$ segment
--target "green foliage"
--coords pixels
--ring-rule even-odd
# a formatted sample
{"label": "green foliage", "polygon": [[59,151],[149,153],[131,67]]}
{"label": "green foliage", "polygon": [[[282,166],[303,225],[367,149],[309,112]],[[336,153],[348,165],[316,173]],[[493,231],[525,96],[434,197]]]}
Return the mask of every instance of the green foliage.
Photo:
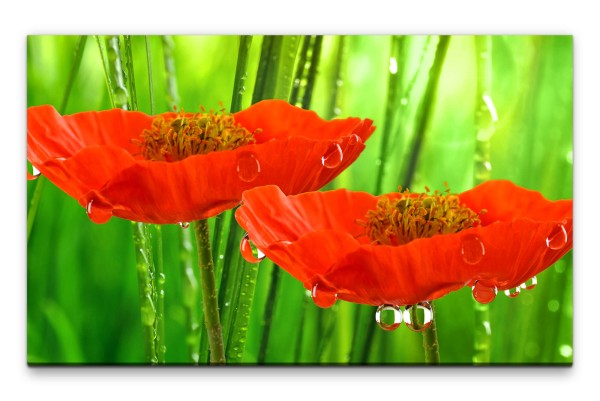
{"label": "green foliage", "polygon": [[[310,107],[322,116],[356,116],[373,119],[377,128],[359,159],[327,187],[382,192],[395,191],[406,175],[417,136],[423,136],[410,189],[444,189],[444,181],[457,193],[474,186],[478,58],[474,36],[451,36],[439,76],[435,96],[427,96],[429,103],[424,116],[422,101],[425,97],[439,37],[410,36],[399,39],[386,36],[324,36],[319,44],[320,56]],[[91,223],[80,204],[46,181],[27,245],[27,360],[33,364],[144,364],[144,349],[131,223],[115,218],[102,225]],[[337,364],[358,363],[389,364],[423,364],[422,336],[403,327],[389,333],[374,327],[374,308],[340,301],[329,310],[316,307],[300,283],[281,270],[275,299],[268,299],[273,264],[265,259],[257,269],[230,254],[237,251],[242,230],[230,225],[230,214],[226,214],[216,255],[217,283],[223,291],[219,301],[227,299],[232,290],[231,300],[246,315],[235,317],[235,310],[221,304],[228,355],[236,355],[233,346],[246,346],[239,363],[254,364],[258,360],[267,303],[274,307],[265,363]],[[491,42],[491,95],[499,117],[488,145],[492,179],[509,179],[519,185],[540,191],[549,199],[572,198],[573,174],[572,104],[573,44],[571,36],[493,36]],[[573,340],[572,251],[538,277],[538,286],[512,300],[500,293],[489,307],[491,327],[491,363],[571,364]],[[177,36],[170,39],[148,37],[152,65],[153,103],[156,114],[171,110],[175,95],[168,90],[171,71],[165,70],[164,51],[172,58],[180,108],[196,112],[202,104],[208,109],[231,108],[240,38],[235,36]],[[87,37],[82,57],[75,52],[81,42],[78,36],[29,36],[27,50],[27,106],[50,104],[60,108],[67,87],[72,88],[64,113],[111,108],[103,64],[95,38]],[[165,284],[164,319],[167,363],[189,364],[188,329],[189,312],[186,302],[179,226],[162,226]],[[437,329],[442,363],[471,364],[473,354],[475,310],[468,287],[435,301]],[[253,35],[247,58],[241,109],[251,105],[263,43],[273,46],[281,63],[271,66],[278,75],[265,90],[276,97],[285,97],[294,90],[287,79],[296,76],[306,37],[267,38]],[[138,109],[151,112],[145,36],[130,36],[127,49],[135,62],[127,66],[135,77]],[[29,205],[39,180],[27,183]],[[252,286],[256,274],[253,300],[239,292]],[[75,81],[69,80],[78,56],[81,62]],[[217,258],[224,252],[232,263],[225,267]],[[391,55],[397,66],[397,73],[391,74]],[[246,272],[250,283],[240,281]],[[163,46],[172,39],[172,48]]]}

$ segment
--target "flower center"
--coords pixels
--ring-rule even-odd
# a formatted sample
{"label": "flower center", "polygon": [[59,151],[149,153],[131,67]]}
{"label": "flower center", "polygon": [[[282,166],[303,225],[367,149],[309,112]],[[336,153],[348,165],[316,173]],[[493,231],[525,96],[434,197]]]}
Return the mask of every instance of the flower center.
{"label": "flower center", "polygon": [[455,233],[480,224],[479,215],[483,214],[486,210],[476,213],[464,205],[461,205],[458,196],[449,194],[449,188],[442,194],[436,190],[431,196],[426,186],[427,193],[417,194],[411,194],[407,188],[403,193],[400,188],[401,196],[395,200],[383,197],[377,202],[376,209],[368,211],[366,217],[367,221],[359,223],[365,226],[366,233],[371,241],[375,244],[388,245],[402,245],[418,238],[431,237],[435,235]]}
{"label": "flower center", "polygon": [[150,129],[145,129],[141,135],[141,140],[133,140],[132,142],[141,147],[141,154],[146,160],[174,162],[181,160],[193,155],[204,154],[217,151],[231,150],[255,142],[254,134],[259,133],[260,129],[251,132],[236,122],[232,114],[226,112],[222,109],[220,115],[212,111],[205,113],[202,107],[202,112],[191,115],[181,112],[174,118],[165,118],[161,116],[154,119]]}

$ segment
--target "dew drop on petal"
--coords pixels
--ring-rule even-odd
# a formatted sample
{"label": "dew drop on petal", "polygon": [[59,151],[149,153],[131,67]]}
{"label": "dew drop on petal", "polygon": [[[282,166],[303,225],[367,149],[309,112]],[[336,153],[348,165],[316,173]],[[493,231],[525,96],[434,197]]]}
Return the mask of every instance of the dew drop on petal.
{"label": "dew drop on petal", "polygon": [[558,224],[551,232],[546,239],[546,244],[550,249],[555,250],[559,250],[563,248],[566,244],[568,240],[567,233],[565,228],[562,224]]}
{"label": "dew drop on petal", "polygon": [[478,302],[482,304],[486,304],[492,302],[495,298],[497,293],[497,289],[495,286],[489,287],[483,284],[479,281],[476,281],[472,288],[472,294],[474,299]]}
{"label": "dew drop on petal", "polygon": [[88,216],[94,223],[101,224],[106,223],[112,216],[112,209],[110,206],[106,205],[99,201],[93,199],[87,204],[86,211]]}
{"label": "dew drop on petal", "polygon": [[258,176],[261,171],[260,163],[256,156],[256,154],[252,152],[242,152],[238,155],[237,162],[237,167],[236,167],[238,176],[242,181],[247,182],[251,182],[255,180]]}
{"label": "dew drop on petal", "polygon": [[537,278],[538,277],[534,276],[532,278],[523,283],[522,283],[520,287],[527,290],[531,290],[534,289],[537,284]]}
{"label": "dew drop on petal", "polygon": [[32,171],[31,173],[27,172],[27,179],[29,180],[33,180],[37,179],[40,175],[40,172],[35,166],[31,165]]}
{"label": "dew drop on petal", "polygon": [[518,286],[513,289],[509,289],[505,290],[505,295],[511,298],[516,298],[520,293],[520,286]]}
{"label": "dew drop on petal", "polygon": [[362,139],[356,134],[352,134],[349,139],[348,144],[350,146],[354,146],[362,142]]}
{"label": "dew drop on petal", "polygon": [[248,237],[248,233],[245,233],[240,243],[240,251],[243,257],[248,263],[252,263],[254,264],[258,263],[264,259],[265,255],[252,244]]}
{"label": "dew drop on petal", "polygon": [[336,303],[337,299],[337,294],[323,290],[318,288],[319,284],[320,283],[316,283],[313,287],[311,292],[311,296],[314,303],[319,307],[324,308],[328,308],[332,306]]}
{"label": "dew drop on petal", "polygon": [[190,223],[188,222],[178,222],[179,226],[183,229],[187,229],[190,225]]}
{"label": "dew drop on petal", "polygon": [[379,306],[376,312],[375,319],[379,326],[386,331],[390,331],[394,330],[400,326],[402,322],[402,312],[398,306],[386,304]]}
{"label": "dew drop on petal", "polygon": [[329,168],[334,168],[338,167],[341,163],[343,159],[343,153],[341,148],[338,143],[331,144],[322,157],[321,161],[324,167]]}
{"label": "dew drop on petal", "polygon": [[[404,321],[409,329],[416,332],[421,332],[425,330],[431,326],[433,319],[433,310],[429,302],[420,302],[420,303],[406,307],[403,314]],[[411,315],[414,308],[416,308],[417,316],[419,320],[416,325],[412,322],[412,317]]]}
{"label": "dew drop on petal", "polygon": [[472,234],[468,234],[463,237],[461,243],[461,254],[463,259],[465,263],[472,265],[479,263],[483,258],[485,254],[485,247],[482,241],[478,235]]}

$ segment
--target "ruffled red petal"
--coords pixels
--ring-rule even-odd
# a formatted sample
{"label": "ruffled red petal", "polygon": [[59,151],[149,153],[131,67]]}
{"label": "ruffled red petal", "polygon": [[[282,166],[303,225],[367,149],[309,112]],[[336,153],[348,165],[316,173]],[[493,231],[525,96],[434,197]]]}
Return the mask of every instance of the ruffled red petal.
{"label": "ruffled red petal", "polygon": [[369,209],[374,209],[378,198],[365,193],[341,190],[286,197],[274,187],[257,188],[243,193],[244,204],[236,211],[236,220],[248,231],[250,239],[269,257],[310,289],[316,284],[338,294],[338,298],[352,302],[376,305],[387,304],[406,305],[437,298],[479,280],[482,284],[502,290],[518,286],[545,269],[565,254],[572,246],[572,201],[548,201],[536,192],[521,188],[507,181],[490,181],[460,195],[461,200],[475,211],[487,210],[481,225],[455,234],[442,235],[415,240],[403,246],[370,245],[362,234],[364,228],[355,223],[357,219],[363,219]]}
{"label": "ruffled red petal", "polygon": [[[85,207],[92,202],[110,211],[113,215],[135,221],[165,224],[204,219],[215,215],[238,204],[243,191],[259,185],[277,184],[287,195],[318,189],[334,178],[357,158],[364,148],[364,142],[373,133],[372,121],[355,118],[327,121],[320,118],[315,113],[292,106],[284,101],[274,100],[261,102],[235,115],[236,120],[251,131],[261,127],[261,133],[256,135],[257,143],[233,150],[193,156],[174,163],[143,161],[138,154],[139,148],[132,144],[132,139],[138,139],[143,130],[150,127],[153,117],[137,112],[131,112],[118,109],[61,116],[49,105],[28,108],[28,159],[44,175]],[[174,113],[165,113],[166,118]]]}

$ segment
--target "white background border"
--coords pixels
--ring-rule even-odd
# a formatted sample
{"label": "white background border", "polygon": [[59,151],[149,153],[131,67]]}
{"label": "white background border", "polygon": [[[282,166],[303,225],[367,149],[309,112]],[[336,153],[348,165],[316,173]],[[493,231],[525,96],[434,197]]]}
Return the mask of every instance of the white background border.
{"label": "white background border", "polygon": [[[589,388],[598,395],[599,330],[594,296],[598,294],[600,265],[597,254],[599,235],[594,230],[600,227],[598,200],[600,150],[598,143],[599,90],[600,16],[592,0],[584,6],[563,1],[485,0],[435,1],[324,0],[278,1],[196,1],[157,1],[133,2],[106,0],[92,2],[57,0],[39,4],[24,1],[3,3],[1,20],[2,40],[0,47],[2,131],[2,206],[4,226],[0,270],[0,398],[4,400],[76,400],[103,400],[107,397],[146,399],[254,398],[301,399],[427,399],[433,397],[492,400],[511,400],[524,398],[553,399],[578,397]],[[26,187],[25,177],[26,145],[26,34],[95,34],[99,33],[138,34],[426,34],[565,34],[574,36],[574,186],[575,215],[574,238],[574,364],[572,368],[539,367],[501,368],[448,367],[298,368],[285,367],[216,369],[212,368],[28,368],[26,364]]]}

